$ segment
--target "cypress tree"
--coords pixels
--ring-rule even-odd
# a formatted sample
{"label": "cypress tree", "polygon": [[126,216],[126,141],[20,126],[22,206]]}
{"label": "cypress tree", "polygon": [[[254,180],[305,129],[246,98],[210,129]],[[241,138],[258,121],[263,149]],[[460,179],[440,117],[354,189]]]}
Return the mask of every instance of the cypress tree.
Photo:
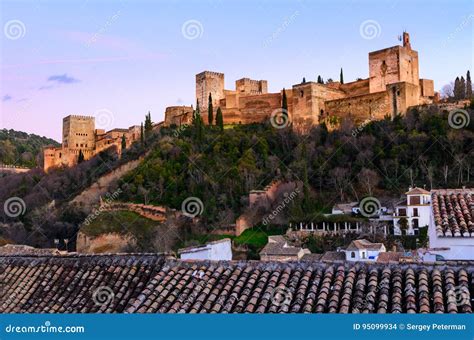
{"label": "cypress tree", "polygon": [[208,124],[211,125],[212,125],[213,121],[213,110],[212,97],[211,93],[209,93],[208,106]]}
{"label": "cypress tree", "polygon": [[286,92],[285,88],[283,88],[282,103],[282,110],[285,114],[288,113],[288,108]]}
{"label": "cypress tree", "polygon": [[454,84],[453,95],[456,100],[460,99],[460,81],[459,77],[456,77]]}
{"label": "cypress tree", "polygon": [[126,149],[126,138],[124,133],[122,136],[121,145],[121,147],[122,151]]}
{"label": "cypress tree", "polygon": [[322,84],[323,83],[322,80],[321,76],[319,75],[318,74],[317,83]]}
{"label": "cypress tree", "polygon": [[466,76],[466,97],[467,99],[471,99],[472,97],[472,86],[470,74],[470,72],[468,69]]}
{"label": "cypress tree", "polygon": [[193,124],[196,120],[197,116],[200,116],[200,112],[199,101],[198,99],[196,103],[196,108],[193,112]]}
{"label": "cypress tree", "polygon": [[460,95],[460,99],[465,99],[466,97],[466,82],[463,76],[462,76],[460,80],[460,90],[459,88]]}
{"label": "cypress tree", "polygon": [[141,125],[140,134],[140,141],[143,146],[144,143],[144,126],[142,121]]}
{"label": "cypress tree", "polygon": [[144,128],[145,134],[145,140],[148,139],[152,132],[153,128],[153,126],[151,118],[151,114],[149,111],[145,118],[145,124]]}
{"label": "cypress tree", "polygon": [[344,84],[343,74],[343,70],[341,66],[340,75],[340,83],[343,84]]}
{"label": "cypress tree", "polygon": [[305,76],[304,78],[303,76],[302,84],[305,84],[306,82]]}
{"label": "cypress tree", "polygon": [[223,119],[223,115],[220,107],[218,107],[216,115],[216,124],[220,129],[222,132],[224,128]]}

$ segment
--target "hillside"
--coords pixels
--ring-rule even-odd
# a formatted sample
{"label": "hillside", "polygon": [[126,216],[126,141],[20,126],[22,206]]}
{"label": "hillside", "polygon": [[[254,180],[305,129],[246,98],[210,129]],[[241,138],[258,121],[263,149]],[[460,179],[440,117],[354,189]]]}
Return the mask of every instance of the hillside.
{"label": "hillside", "polygon": [[[196,123],[190,126],[163,128],[143,145],[136,143],[119,158],[114,150],[110,150],[72,168],[56,170],[46,174],[40,169],[0,179],[0,202],[12,197],[19,197],[25,202],[26,212],[17,218],[11,218],[0,210],[0,239],[44,247],[52,247],[54,238],[70,238],[73,245],[79,226],[86,216],[81,206],[71,205],[71,201],[98,180],[123,164],[147,155],[137,168],[123,176],[115,186],[101,189],[120,192],[119,201],[166,206],[181,211],[183,202],[190,197],[198,198],[203,204],[197,206],[201,224],[192,227],[185,220],[178,244],[167,245],[168,250],[208,235],[214,228],[230,226],[248,206],[248,193],[254,189],[261,189],[276,179],[293,181],[298,180],[304,184],[304,190],[281,211],[281,221],[314,220],[319,213],[328,213],[335,202],[358,200],[368,195],[383,198],[397,199],[410,186],[433,188],[474,186],[474,111],[468,108],[471,124],[461,129],[452,128],[448,121],[448,112],[433,106],[409,111],[406,116],[370,122],[357,126],[348,121],[343,121],[339,130],[328,131],[325,125],[318,126],[302,136],[288,128],[277,129],[268,124],[235,125],[222,130],[215,126],[206,126]],[[137,243],[139,249],[153,250],[153,243]],[[134,238],[142,238],[134,231]]]}
{"label": "hillside", "polygon": [[43,147],[48,145],[59,146],[59,143],[54,140],[49,138],[14,130],[0,129],[0,163],[33,168],[41,164],[43,155],[42,154]]}
{"label": "hillside", "polygon": [[461,129],[452,128],[448,122],[448,112],[434,106],[412,110],[404,117],[400,116],[393,120],[373,121],[356,127],[349,121],[343,121],[339,130],[330,131],[323,125],[314,128],[306,135],[297,135],[290,129],[277,129],[265,124],[239,125],[221,131],[218,127],[196,126],[176,129],[163,129],[161,139],[142,164],[134,171],[123,178],[120,186],[122,190],[121,200],[141,203],[165,205],[180,210],[182,202],[189,197],[198,197],[203,203],[202,219],[210,226],[231,224],[248,204],[247,199],[250,190],[262,188],[275,179],[300,180],[305,183],[304,194],[298,196],[285,211],[289,219],[301,219],[322,212],[328,212],[336,201],[358,200],[367,195],[397,198],[410,186],[432,188],[474,186],[474,128],[473,110],[469,110],[471,124]]}

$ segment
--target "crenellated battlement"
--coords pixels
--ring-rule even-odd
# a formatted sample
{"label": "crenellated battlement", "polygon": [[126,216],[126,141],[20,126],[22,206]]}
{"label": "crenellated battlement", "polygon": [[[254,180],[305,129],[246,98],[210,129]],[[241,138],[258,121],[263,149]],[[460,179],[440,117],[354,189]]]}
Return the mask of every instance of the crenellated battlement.
{"label": "crenellated battlement", "polygon": [[209,77],[213,77],[224,78],[224,73],[217,72],[211,71],[203,71],[203,72],[196,74],[196,79],[200,78]]}
{"label": "crenellated battlement", "polygon": [[91,116],[81,115],[71,115],[67,116],[63,119],[66,120],[72,118],[86,120],[95,120],[95,117]]}

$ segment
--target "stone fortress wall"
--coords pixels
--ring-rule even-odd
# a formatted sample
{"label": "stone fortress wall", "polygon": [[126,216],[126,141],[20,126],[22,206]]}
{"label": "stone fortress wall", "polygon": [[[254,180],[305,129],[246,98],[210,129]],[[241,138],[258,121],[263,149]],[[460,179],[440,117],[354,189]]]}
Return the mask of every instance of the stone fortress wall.
{"label": "stone fortress wall", "polygon": [[[347,83],[334,82],[323,84],[308,82],[293,85],[285,90],[288,106],[288,115],[293,127],[305,129],[323,122],[327,123],[329,128],[335,128],[344,118],[349,118],[356,123],[404,114],[409,107],[436,102],[437,98],[432,80],[419,78],[419,65],[418,52],[411,49],[409,33],[403,32],[403,46],[395,46],[372,52],[368,54],[369,78]],[[236,81],[234,90],[225,89],[223,73],[205,71],[196,75],[196,97],[204,123],[208,123],[208,98],[211,93],[215,118],[218,107],[222,109],[224,124],[248,124],[268,121],[272,115],[281,115],[282,107],[283,90],[275,93],[268,93],[268,81],[243,78]],[[71,115],[63,119],[63,140],[61,148],[47,147],[44,151],[44,170],[59,166],[70,166],[76,164],[80,151],[84,154],[84,159],[89,159],[101,151],[112,146],[117,146],[120,153],[122,136],[125,135],[127,146],[140,138],[140,126],[133,126],[128,129],[115,129],[107,131],[95,128],[94,117]],[[179,126],[192,123],[193,106],[172,106],[166,108],[164,121],[155,125],[155,129],[165,126]]]}
{"label": "stone fortress wall", "polygon": [[95,129],[95,117],[77,115],[71,115],[63,118],[63,124],[62,143],[61,147],[44,147],[44,170],[47,171],[51,168],[65,166],[71,166],[77,164],[78,158],[81,151],[86,161],[100,152],[112,146],[116,146],[118,151],[121,153],[122,137],[125,136],[127,147],[140,138],[140,126],[133,126],[127,129],[115,129],[108,131],[101,129]]}
{"label": "stone fortress wall", "polygon": [[[324,122],[337,122],[348,117],[358,123],[369,119],[381,119],[405,113],[409,107],[424,104],[433,103],[436,99],[433,80],[419,78],[418,52],[411,49],[410,34],[403,32],[403,46],[395,46],[369,53],[369,78],[342,84],[338,82],[323,84],[308,82],[292,85],[286,92],[290,119],[294,126],[310,126]],[[211,92],[215,112],[219,106],[223,112],[224,124],[244,124],[267,121],[273,113],[281,112],[282,98],[283,91],[268,94],[268,82],[264,80],[255,80],[248,78],[243,78],[236,81],[234,90],[224,89],[224,73],[205,71],[196,75],[196,98],[199,103],[203,120],[207,123],[208,96]],[[181,111],[171,108],[166,109],[164,126],[182,124],[183,119],[179,117]],[[186,107],[187,112],[192,116],[192,107]]]}

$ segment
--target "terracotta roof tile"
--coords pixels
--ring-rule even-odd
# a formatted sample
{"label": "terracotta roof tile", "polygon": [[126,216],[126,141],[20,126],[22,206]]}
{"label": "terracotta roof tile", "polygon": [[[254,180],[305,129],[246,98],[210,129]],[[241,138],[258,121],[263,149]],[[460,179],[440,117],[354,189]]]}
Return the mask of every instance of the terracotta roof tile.
{"label": "terracotta roof tile", "polygon": [[474,189],[461,189],[459,190],[437,190],[432,193],[432,207],[437,237],[474,237]]}
{"label": "terracotta roof tile", "polygon": [[398,266],[380,264],[305,262],[195,262],[167,259],[159,255],[134,255],[4,256],[0,258],[0,313],[66,312],[105,313],[317,313],[472,313],[472,293],[474,289],[474,265],[470,263],[450,266],[425,266],[414,264],[406,264]]}

